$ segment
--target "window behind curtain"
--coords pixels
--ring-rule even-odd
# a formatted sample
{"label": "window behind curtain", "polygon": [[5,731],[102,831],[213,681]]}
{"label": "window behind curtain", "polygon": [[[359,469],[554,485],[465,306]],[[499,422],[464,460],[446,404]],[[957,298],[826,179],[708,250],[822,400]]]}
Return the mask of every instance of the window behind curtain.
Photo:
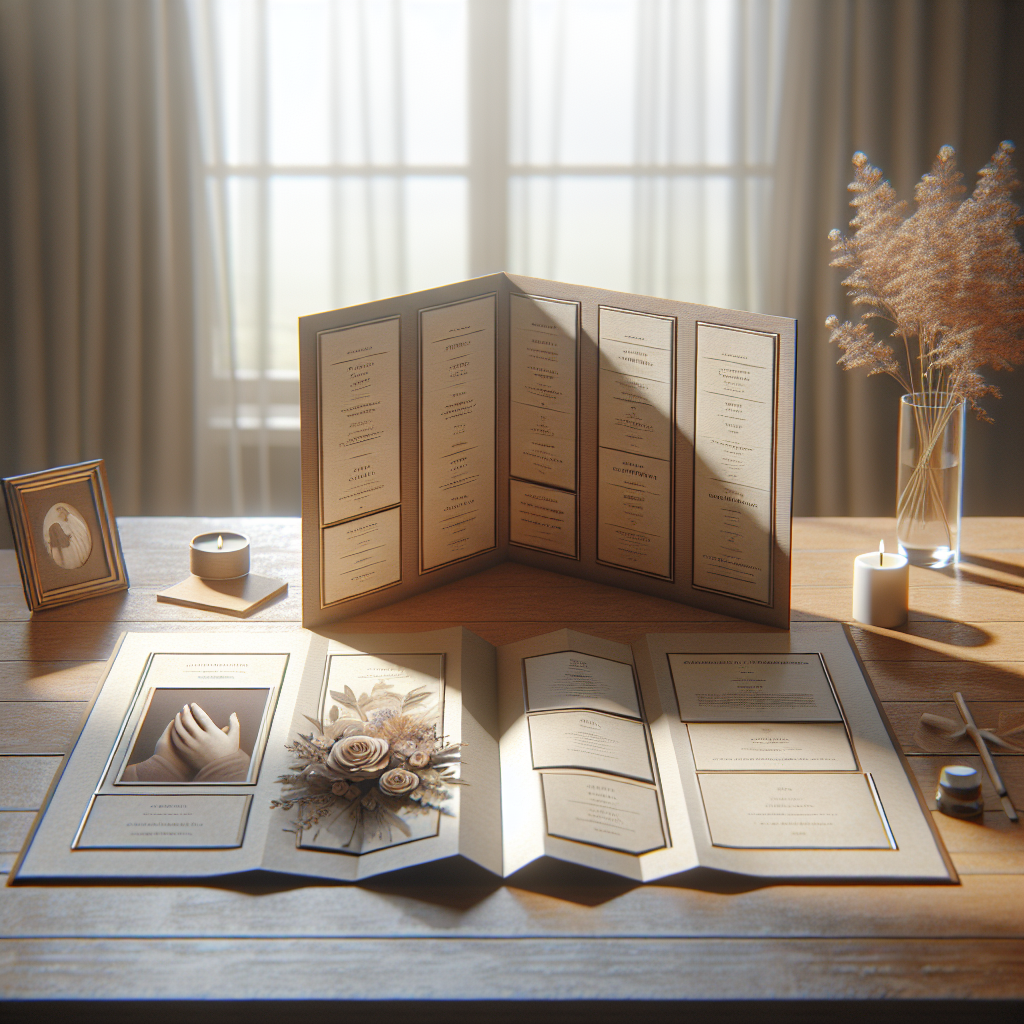
{"label": "window behind curtain", "polygon": [[772,178],[786,0],[191,0],[197,71],[204,111],[204,184],[208,201],[209,252],[204,254],[210,287],[201,358],[209,370],[199,395],[206,464],[201,471],[201,501],[210,512],[298,512],[297,316],[500,270],[728,306],[760,307],[767,255],[763,242]]}

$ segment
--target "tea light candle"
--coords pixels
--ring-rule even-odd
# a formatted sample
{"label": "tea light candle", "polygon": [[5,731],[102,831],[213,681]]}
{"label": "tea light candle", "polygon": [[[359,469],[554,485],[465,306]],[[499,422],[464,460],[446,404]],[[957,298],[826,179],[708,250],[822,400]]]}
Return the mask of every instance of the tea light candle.
{"label": "tea light candle", "polygon": [[854,563],[852,617],[857,622],[889,628],[900,626],[906,622],[908,615],[909,566],[907,558],[902,555],[885,553],[883,540],[878,551],[857,556]]}
{"label": "tea light candle", "polygon": [[242,534],[230,532],[212,532],[195,536],[190,543],[190,567],[192,574],[204,579],[229,579],[248,575],[250,562],[250,539]]}

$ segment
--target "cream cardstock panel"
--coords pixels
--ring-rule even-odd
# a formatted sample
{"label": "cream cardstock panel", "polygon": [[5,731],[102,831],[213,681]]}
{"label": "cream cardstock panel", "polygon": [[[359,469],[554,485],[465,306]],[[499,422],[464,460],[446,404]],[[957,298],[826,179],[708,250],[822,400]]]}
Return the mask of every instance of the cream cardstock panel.
{"label": "cream cardstock panel", "polygon": [[671,570],[671,478],[670,463],[601,447],[599,454],[599,505],[598,558],[604,562],[659,576],[668,576]]}
{"label": "cream cardstock panel", "polygon": [[399,353],[399,319],[391,319],[323,333],[319,336],[323,522],[327,525],[400,502]]}
{"label": "cream cardstock panel", "polygon": [[647,746],[645,729],[641,723],[599,713],[572,711],[532,714],[528,719],[534,768],[581,768],[641,779],[648,782],[654,782]]}
{"label": "cream cardstock panel", "polygon": [[776,389],[775,336],[701,323],[697,327],[696,415],[694,485],[694,543],[693,584],[697,586],[764,603],[770,603],[774,496]]}
{"label": "cream cardstock panel", "polygon": [[577,499],[575,494],[513,479],[510,483],[510,540],[514,543],[532,547],[573,557],[577,549]]}
{"label": "cream cardstock panel", "polygon": [[860,774],[701,774],[698,778],[714,846],[752,849],[891,849],[891,844],[866,778]]}
{"label": "cream cardstock panel", "polygon": [[400,510],[396,508],[328,528],[322,532],[324,575],[323,585],[324,603],[335,603],[353,595],[368,592],[397,583],[401,580],[401,523]]}
{"label": "cream cardstock panel", "polygon": [[563,651],[523,660],[529,711],[536,711],[569,708],[586,708],[639,718],[640,712],[632,666],[576,651]]}
{"label": "cream cardstock panel", "polygon": [[546,773],[542,776],[548,834],[580,843],[609,848],[636,855],[664,847],[665,841],[658,808],[657,794],[654,789],[610,779],[582,775]]}
{"label": "cream cardstock panel", "polygon": [[697,771],[855,771],[857,767],[844,725],[840,723],[693,723],[687,726]]}
{"label": "cream cardstock panel", "polygon": [[495,508],[495,297],[488,296],[421,312],[420,320],[421,428],[421,570],[425,571],[494,547],[496,541]]}
{"label": "cream cardstock panel", "polygon": [[841,721],[842,717],[821,659],[817,653],[797,654],[690,654],[672,653],[667,657],[678,703],[680,720],[687,722]]}

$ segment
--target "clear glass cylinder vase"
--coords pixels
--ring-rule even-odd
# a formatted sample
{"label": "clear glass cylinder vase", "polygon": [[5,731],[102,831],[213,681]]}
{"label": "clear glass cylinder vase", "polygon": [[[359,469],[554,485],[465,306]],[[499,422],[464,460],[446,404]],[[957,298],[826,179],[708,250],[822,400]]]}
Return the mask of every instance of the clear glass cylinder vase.
{"label": "clear glass cylinder vase", "polygon": [[946,393],[914,393],[902,395],[900,407],[897,500],[897,537],[900,551],[912,564],[929,567],[941,567],[959,561],[960,539],[965,402],[955,400]]}

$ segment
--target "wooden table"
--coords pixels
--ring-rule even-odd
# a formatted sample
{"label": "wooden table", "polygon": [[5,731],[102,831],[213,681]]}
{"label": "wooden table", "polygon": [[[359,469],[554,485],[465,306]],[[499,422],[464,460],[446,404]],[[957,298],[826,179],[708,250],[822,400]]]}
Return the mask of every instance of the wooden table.
{"label": "wooden table", "polygon": [[[504,885],[488,877],[387,877],[361,887],[267,881],[223,884],[4,888],[0,893],[0,993],[10,999],[262,999],[453,1000],[469,1020],[484,1012],[479,1000],[589,1000],[557,1014],[558,1020],[599,1019],[616,1000],[646,1000],[665,1012],[673,1000],[692,1000],[684,1019],[742,1019],[719,1006],[722,1000],[1024,1000],[1024,829],[1009,824],[988,784],[983,824],[935,818],[963,882],[960,886],[783,886],[705,892],[660,884],[634,887],[604,876],[569,873],[559,887]],[[300,617],[299,522],[291,519],[221,520],[131,518],[119,521],[132,590],[30,616],[23,601],[13,551],[0,552],[0,848],[7,871],[98,681],[103,663],[121,630],[276,630],[294,628]],[[953,761],[981,766],[968,742],[952,742],[944,753],[927,753],[915,744],[915,727],[924,710],[956,718],[951,691],[963,690],[981,727],[997,725],[1000,712],[1024,709],[1024,519],[970,519],[964,525],[963,561],[955,569],[911,571],[911,622],[901,630],[854,627],[856,644],[923,791],[933,793],[939,766]],[[760,629],[711,613],[508,563],[345,624],[350,631],[417,631],[461,623],[496,644],[566,626],[626,642],[653,631]],[[253,537],[253,571],[289,580],[288,597],[243,621],[155,602],[155,592],[187,575],[187,539],[211,527],[242,528]],[[893,520],[807,519],[794,523],[793,621],[848,618],[853,555],[895,541]],[[1024,809],[1024,755],[1001,754],[997,759],[1016,806]],[[523,1006],[487,1005],[488,1020],[522,1018]],[[452,1019],[437,1005],[417,1008],[411,1020]],[[870,1010],[873,1019],[908,1019],[906,1002],[885,1018],[887,1002]],[[857,1008],[830,1008],[828,1019],[859,1019]],[[947,1019],[931,1005],[928,1020]]]}

